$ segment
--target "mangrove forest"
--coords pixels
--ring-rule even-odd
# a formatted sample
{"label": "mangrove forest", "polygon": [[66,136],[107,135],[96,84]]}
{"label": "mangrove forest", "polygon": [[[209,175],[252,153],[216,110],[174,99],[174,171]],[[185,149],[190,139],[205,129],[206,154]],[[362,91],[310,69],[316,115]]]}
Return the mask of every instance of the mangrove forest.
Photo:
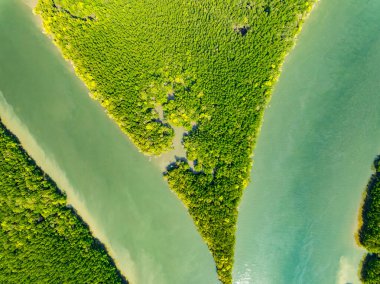
{"label": "mangrove forest", "polygon": [[364,247],[368,251],[361,263],[360,274],[361,280],[366,284],[375,284],[380,283],[380,156],[378,156],[374,163],[374,173],[371,177],[366,189],[363,206],[362,207],[361,216],[362,224],[359,230],[358,235],[360,245]]}
{"label": "mangrove forest", "polygon": [[[181,139],[187,156],[174,158],[164,174],[172,191],[182,200],[214,258],[220,281],[224,283],[231,283],[238,206],[244,189],[247,185],[252,164],[252,154],[262,121],[262,117],[285,57],[291,48],[306,16],[314,4],[315,0],[256,0],[199,1],[191,0],[39,0],[35,12],[42,17],[44,29],[61,51],[64,57],[72,62],[76,73],[85,83],[92,97],[100,102],[110,116],[145,155],[159,155],[173,148],[174,127],[182,127],[187,130]],[[163,109],[163,118],[158,111]]]}
{"label": "mangrove forest", "polygon": [[37,166],[32,158],[24,151],[16,137],[0,122],[0,217],[1,221],[0,228],[0,283],[128,283],[118,270],[102,244],[92,236],[88,227],[71,207],[67,205],[66,196],[62,194],[53,181]]}

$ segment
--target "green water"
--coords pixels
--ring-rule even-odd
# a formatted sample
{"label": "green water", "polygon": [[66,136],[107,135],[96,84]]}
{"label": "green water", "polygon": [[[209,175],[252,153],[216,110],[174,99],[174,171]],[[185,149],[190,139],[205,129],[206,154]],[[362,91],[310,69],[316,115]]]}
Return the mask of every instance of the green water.
{"label": "green water", "polygon": [[29,8],[15,0],[0,0],[0,115],[6,124],[21,140],[29,152],[67,194],[70,201],[101,240],[105,243],[121,269],[132,283],[208,283],[216,283],[217,276],[212,258],[181,202],[171,193],[162,177],[160,169],[138,152],[107,116],[97,102],[91,100],[85,89],[47,37],[41,33]]}
{"label": "green water", "polygon": [[[234,283],[280,284],[285,283],[358,283],[357,268],[363,252],[355,246],[353,237],[361,194],[371,173],[371,163],[380,150],[380,1],[322,0],[306,24],[296,47],[288,58],[265,120],[255,153],[252,181],[246,191],[241,205],[238,226],[234,275]],[[101,107],[89,98],[86,90],[51,43],[39,30],[28,8],[13,0],[0,0],[0,115],[4,122],[21,140],[30,153],[68,195],[68,199],[88,223],[96,235],[105,243],[121,269],[133,283],[216,283],[216,275],[213,261],[183,206],[169,190],[161,176],[160,169],[139,153],[106,115]]]}
{"label": "green water", "polygon": [[357,213],[362,192],[370,176],[372,161],[380,151],[380,1],[374,0],[361,1],[349,0],[322,0],[307,22],[296,46],[287,60],[270,107],[266,112],[263,127],[255,153],[251,184],[247,188],[241,204],[238,225],[234,279],[236,283],[282,284],[304,283],[311,284],[348,283],[359,283],[357,276],[358,263],[363,253],[355,244],[353,235],[356,228]]}

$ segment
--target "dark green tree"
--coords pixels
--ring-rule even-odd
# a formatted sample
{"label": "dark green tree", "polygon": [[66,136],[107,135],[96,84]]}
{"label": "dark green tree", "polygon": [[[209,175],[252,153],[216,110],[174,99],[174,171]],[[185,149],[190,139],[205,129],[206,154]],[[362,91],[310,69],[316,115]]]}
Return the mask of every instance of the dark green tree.
{"label": "dark green tree", "polygon": [[[93,97],[103,105],[111,116],[142,152],[149,155],[158,155],[171,148],[174,135],[173,126],[182,126],[188,131],[182,139],[187,155],[170,167],[165,175],[172,190],[177,193],[188,209],[198,229],[214,256],[220,280],[225,283],[231,283],[237,213],[237,209],[243,190],[248,184],[252,161],[252,153],[261,123],[264,110],[270,98],[272,87],[276,81],[285,56],[292,46],[306,15],[314,4],[315,0],[259,0],[255,1],[237,0],[128,0],[39,0],[36,12],[42,16],[45,29],[59,47],[65,57],[73,62],[77,73],[87,85]],[[162,119],[159,114],[162,108],[164,114]]]}
{"label": "dark green tree", "polygon": [[66,203],[66,197],[58,189],[54,183],[34,162],[22,148],[18,140],[0,123],[0,283],[123,283],[127,283],[115,266],[112,259],[108,255],[103,245],[91,235],[88,227],[73,210]]}

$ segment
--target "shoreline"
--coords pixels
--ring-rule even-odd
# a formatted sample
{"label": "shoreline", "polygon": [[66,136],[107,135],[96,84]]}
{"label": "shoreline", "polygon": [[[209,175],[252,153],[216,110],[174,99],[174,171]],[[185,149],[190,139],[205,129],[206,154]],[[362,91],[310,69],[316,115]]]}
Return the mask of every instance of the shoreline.
{"label": "shoreline", "polygon": [[361,248],[364,249],[360,242],[360,238],[359,234],[362,227],[364,223],[363,219],[363,215],[366,197],[367,197],[367,188],[370,181],[370,179],[369,179],[366,186],[364,188],[362,192],[359,204],[359,208],[357,213],[356,224],[354,233],[354,237],[356,246]]}
{"label": "shoreline", "polygon": [[360,232],[362,228],[365,223],[363,218],[363,214],[365,213],[366,202],[368,197],[368,192],[372,189],[374,181],[379,178],[378,177],[378,172],[375,166],[379,163],[380,159],[380,155],[377,155],[372,164],[371,168],[372,172],[366,184],[366,185],[362,191],[357,218],[357,224],[355,232],[355,240],[357,245],[361,248],[368,252],[366,248],[360,243]]}
{"label": "shoreline", "polygon": [[[16,0],[25,7],[32,10],[33,15],[35,15],[36,16],[34,12],[34,9],[37,5],[39,0]],[[42,19],[39,17],[33,17],[33,21],[35,21],[35,22],[40,29],[43,25]]]}
{"label": "shoreline", "polygon": [[[29,163],[33,164],[35,167],[43,173],[47,181],[52,184],[56,191],[58,191],[59,195],[64,196],[66,202],[65,207],[68,208],[90,233],[93,239],[97,242],[99,247],[103,248],[106,254],[116,269],[123,283],[125,284],[129,283],[126,277],[122,272],[119,265],[117,265],[116,259],[111,255],[114,254],[113,250],[109,248],[104,240],[106,239],[102,232],[94,225],[94,221],[90,216],[85,206],[76,195],[73,189],[64,175],[61,181],[66,190],[62,190],[62,187],[51,176],[44,168],[49,168],[51,171],[53,167],[57,167],[57,171],[61,171],[57,165],[47,157],[39,147],[34,139],[26,128],[22,126],[18,128],[15,124],[20,121],[17,119],[8,119],[3,110],[0,119],[0,124],[2,124],[8,136],[17,144],[23,155],[29,158]],[[36,159],[33,156],[32,152],[41,152],[45,157],[45,165],[37,163]],[[14,129],[17,129],[23,133],[16,136]],[[0,102],[4,99],[0,90]],[[0,103],[0,111],[4,105]],[[26,139],[23,143],[21,139]],[[24,146],[33,144],[33,146]],[[36,149],[32,150],[35,145]],[[28,152],[27,148],[31,148]]]}
{"label": "shoreline", "polygon": [[[135,283],[134,277],[134,273],[120,263],[116,257],[115,251],[111,248],[110,241],[106,238],[105,234],[100,228],[100,227],[88,211],[86,206],[78,195],[66,176],[65,172],[57,165],[53,158],[49,157],[39,145],[27,128],[20,120],[14,112],[12,107],[6,101],[1,91],[0,92],[0,106],[1,120],[4,125],[17,139],[24,152],[33,159],[34,163],[52,180],[60,192],[66,196],[66,202],[67,206],[71,207],[75,213],[86,226],[88,227],[91,234],[94,238],[98,239],[113,262],[124,278],[129,279]],[[128,267],[133,267],[133,261],[130,259]],[[52,178],[53,175],[60,178]]]}
{"label": "shoreline", "polygon": [[[173,139],[173,148],[161,153],[160,155],[149,154],[144,152],[138,147],[136,145],[133,139],[123,128],[121,123],[112,114],[108,112],[106,106],[104,106],[102,101],[98,99],[90,92],[88,84],[85,78],[78,72],[76,67],[73,61],[65,57],[65,56],[60,46],[55,42],[52,34],[48,34],[43,24],[43,19],[33,11],[33,14],[39,29],[49,40],[55,47],[55,49],[64,60],[64,61],[69,64],[65,64],[70,71],[74,73],[75,77],[78,78],[81,83],[86,89],[90,98],[99,103],[102,109],[110,119],[110,120],[117,125],[119,130],[125,135],[128,141],[137,151],[145,156],[149,161],[153,161],[156,167],[158,167],[162,174],[166,171],[166,167],[175,161],[176,157],[181,158],[186,158],[186,151],[181,141],[184,133],[189,132],[182,127],[170,126],[174,129],[175,135]],[[19,0],[34,10],[39,0]]]}
{"label": "shoreline", "polygon": [[[277,100],[276,102],[277,96],[276,97],[274,101],[271,101],[272,107],[272,108],[275,107],[275,111],[273,108],[271,114],[272,115],[268,115],[268,119],[265,119],[265,123],[270,125],[265,125],[264,124],[263,132],[259,135],[264,135],[266,139],[262,139],[266,141],[265,142],[264,144],[263,141],[258,141],[260,145],[260,149],[266,149],[259,153],[256,149],[255,152],[255,168],[254,168],[252,173],[256,173],[252,176],[252,181],[251,185],[249,189],[250,197],[251,198],[245,199],[247,197],[243,196],[243,201],[239,209],[240,213],[244,213],[238,217],[242,219],[238,223],[239,226],[237,234],[238,234],[237,247],[237,252],[236,257],[238,258],[236,261],[236,265],[234,269],[235,270],[234,272],[238,279],[242,279],[243,281],[245,280],[244,276],[248,278],[249,276],[253,277],[268,276],[268,279],[274,279],[275,276],[265,272],[259,273],[249,271],[249,269],[253,271],[254,269],[255,268],[259,270],[263,268],[261,265],[257,265],[258,262],[259,264],[260,259],[252,258],[251,259],[251,263],[248,262],[249,257],[248,252],[247,254],[248,249],[243,247],[248,245],[247,239],[248,233],[252,236],[254,234],[254,228],[259,228],[264,230],[264,225],[264,221],[258,221],[259,217],[255,217],[252,222],[252,219],[249,219],[249,213],[252,217],[252,214],[256,213],[265,212],[274,212],[278,213],[280,211],[278,210],[270,210],[262,209],[265,207],[260,205],[260,203],[264,201],[269,196],[273,198],[276,195],[272,194],[265,193],[265,189],[269,189],[272,187],[269,185],[275,185],[280,186],[282,180],[283,184],[283,188],[284,187],[283,191],[284,196],[291,196],[290,192],[291,192],[291,185],[295,188],[300,188],[301,191],[301,184],[304,190],[306,186],[308,190],[309,188],[309,182],[307,183],[302,180],[302,172],[305,176],[310,173],[316,177],[320,175],[320,171],[321,167],[319,163],[314,167],[316,168],[312,167],[315,165],[310,164],[309,169],[310,167],[310,172],[301,168],[300,163],[305,163],[304,160],[306,161],[307,160],[303,157],[309,157],[310,154],[310,161],[316,158],[312,155],[316,153],[315,151],[313,152],[312,150],[308,150],[307,147],[303,148],[298,148],[302,144],[298,142],[300,140],[306,144],[303,145],[315,145],[319,147],[321,145],[326,145],[324,144],[319,144],[320,140],[314,144],[311,144],[316,141],[319,137],[312,141],[309,137],[317,137],[317,135],[313,135],[308,132],[313,130],[310,126],[312,125],[314,128],[321,125],[320,120],[317,119],[313,120],[316,116],[317,118],[318,116],[316,112],[315,117],[308,116],[310,110],[315,111],[313,110],[320,109],[315,107],[315,102],[317,100],[312,100],[311,97],[305,96],[314,93],[318,93],[318,89],[315,89],[315,91],[311,88],[310,87],[305,85],[304,89],[302,89],[301,85],[303,84],[298,82],[305,82],[305,78],[309,77],[311,79],[315,79],[309,76],[309,74],[313,74],[312,72],[308,72],[311,70],[312,64],[314,64],[320,73],[318,73],[318,77],[316,74],[315,77],[316,78],[324,77],[319,74],[325,73],[325,69],[317,68],[320,66],[315,64],[318,62],[314,60],[318,57],[310,55],[310,57],[307,56],[307,52],[309,51],[314,53],[320,55],[318,52],[314,52],[312,45],[316,46],[320,46],[315,44],[322,41],[320,41],[322,29],[317,29],[313,28],[322,17],[315,17],[316,14],[313,14],[307,21],[306,19],[305,25],[303,31],[297,39],[297,44],[294,48],[297,50],[293,54],[291,50],[289,55],[287,55],[286,61],[283,70],[284,74],[281,74],[280,83],[278,86],[283,88],[276,88],[278,92],[274,94],[276,95],[281,95],[279,96],[285,95],[280,104]],[[344,222],[345,226],[341,226],[337,222],[337,226],[338,224],[340,233],[344,232],[344,236],[342,233],[341,235],[342,237],[337,238],[337,243],[339,242],[342,244],[344,244],[345,250],[339,251],[339,254],[347,259],[347,261],[345,260],[347,262],[355,269],[355,271],[351,270],[350,275],[357,270],[356,268],[356,264],[358,260],[361,256],[362,254],[362,250],[356,250],[355,248],[357,247],[352,237],[354,232],[355,232],[355,228],[357,225],[356,218],[358,215],[353,215],[349,216],[344,217],[345,221]],[[369,176],[369,175],[366,174],[363,180],[363,175],[361,176],[361,180],[359,184],[359,188],[356,189],[356,193],[353,193],[353,190],[349,191],[350,195],[350,199],[349,200],[346,194],[345,196],[349,201],[353,203],[348,207],[349,206],[344,207],[347,209],[345,210],[350,209],[350,214],[357,214],[359,207],[357,204],[362,192],[361,189],[365,187],[366,181]],[[268,166],[271,165],[273,170],[274,170],[274,175],[276,171],[280,172],[282,167],[289,165],[293,162],[294,164],[294,160],[292,161],[293,157],[297,157],[296,158],[298,162],[293,165],[295,166],[290,168],[292,169],[285,172],[289,173],[291,177],[293,173],[294,175],[293,180],[290,178],[288,179],[281,174],[282,179],[277,179],[280,181],[276,182],[270,183],[270,177],[266,174],[268,171],[271,172],[271,168]],[[321,5],[324,3],[322,2],[317,2],[315,8],[320,8],[316,10],[313,11],[315,12],[319,15],[323,14],[325,18],[326,16],[326,22],[328,21],[327,18],[326,13],[320,13],[318,12],[327,11],[324,9],[328,6]],[[293,213],[294,212],[300,213],[300,210],[292,208],[291,205],[284,206],[280,205],[277,205],[278,207],[283,209],[291,216],[288,212],[287,209],[288,211]],[[264,240],[264,239],[257,237],[257,239],[255,239],[254,245],[251,246],[256,247],[260,244],[259,241],[263,241],[265,242],[261,245],[264,247],[264,243],[266,249],[270,249],[270,244],[271,244],[268,240],[268,245]],[[290,120],[286,120],[286,112],[289,111],[291,112],[291,109],[295,111],[296,110],[300,112],[299,116],[292,116]],[[284,127],[280,129],[280,127],[273,127],[271,123],[275,122],[279,123],[280,121],[279,117],[282,117],[280,116],[284,116],[284,121],[285,119],[287,123],[281,124],[279,125],[284,126]],[[310,237],[310,243],[307,243],[311,245],[309,246],[306,248],[306,244],[305,247],[305,251],[303,255],[304,257],[307,251],[308,252],[307,248],[314,247],[313,248],[318,246],[316,245],[312,244],[311,246],[312,240],[318,242],[323,240],[317,240],[317,238],[312,239],[312,237]],[[248,209],[252,206],[254,199],[260,206],[258,207],[262,210],[252,210],[252,211]],[[284,141],[282,142],[286,143],[281,146],[278,142],[279,133],[285,135]],[[303,129],[307,132],[307,136],[305,133],[304,137],[301,136],[297,134],[299,134],[298,127],[301,127],[302,125]],[[261,237],[270,237],[270,232],[272,232],[268,229],[268,231],[264,231],[266,232],[258,235]],[[282,263],[277,266],[276,264],[273,265],[277,270],[279,266],[280,267],[285,269],[286,265],[281,262]],[[254,225],[256,226],[251,228],[253,229],[250,231],[244,228],[249,224]],[[326,141],[331,141],[326,138],[324,131],[323,133],[320,137],[324,137],[323,143],[326,143]],[[282,149],[283,151],[287,150],[289,151],[289,155],[287,155],[287,152],[282,156],[279,149]],[[305,212],[306,211],[310,208],[306,208],[311,204],[307,203],[305,203],[304,206],[300,206],[303,210],[306,205],[306,207]],[[334,154],[340,155],[340,152],[343,156],[343,153],[338,151],[331,151],[333,152],[331,156],[329,156],[329,158]],[[280,228],[283,229],[283,226],[279,225],[272,230],[276,230],[280,231]],[[325,202],[329,204],[334,204],[333,202],[334,198],[333,200],[332,198]],[[310,257],[310,259],[315,259],[319,260],[324,258],[318,256],[316,257]],[[318,192],[320,191],[317,191],[317,186],[315,186],[315,192],[318,193],[318,198],[323,194]],[[348,215],[343,211],[341,212],[337,211],[333,212],[332,210],[333,213],[340,212],[336,214]],[[310,177],[310,187],[314,186],[313,182],[314,182],[314,178],[313,180]],[[259,254],[260,256],[265,255],[264,248],[263,248],[262,249],[260,245],[260,248],[263,252]],[[336,131],[334,132],[327,132],[330,134],[329,138],[338,132]],[[305,76],[300,75],[300,73],[304,71],[298,71],[301,70],[306,70]],[[310,119],[310,123],[306,123],[301,119]],[[252,190],[255,191],[256,188],[260,193],[260,194],[256,192],[255,194],[252,194]],[[285,129],[290,126],[295,128],[290,128],[288,132],[282,129]],[[312,219],[310,219],[310,223],[317,223],[317,221]],[[307,194],[303,195],[303,191],[302,194],[300,191],[300,196],[309,196],[309,194]],[[292,100],[288,100],[291,96],[292,96],[297,99]],[[314,215],[314,211],[309,215],[313,216],[313,218],[317,219]],[[274,145],[272,146],[268,146],[271,141],[273,141]],[[301,268],[301,264],[305,264],[301,262],[296,261]],[[310,232],[305,227],[305,229],[305,234]],[[349,279],[346,280],[350,280],[352,281],[347,281],[343,283],[354,281],[356,283],[357,281]],[[260,176],[260,177],[257,181],[254,175],[258,175],[256,177]],[[245,263],[248,263],[252,266],[245,266],[244,267]],[[314,203],[315,200],[320,200],[316,199],[312,201],[310,199],[310,203]],[[285,81],[282,81],[282,75],[288,75],[283,77]],[[245,234],[239,234],[241,229]],[[305,97],[302,97],[302,92],[304,92]],[[256,168],[256,162],[260,162],[260,166],[258,163]],[[256,153],[261,154],[259,158],[258,154],[256,157]],[[331,225],[327,225],[326,228],[330,227],[331,229]],[[279,238],[276,234],[276,240],[280,239]],[[293,260],[289,258],[285,258],[284,256],[284,259],[291,260]],[[281,195],[282,192],[279,191],[278,195]],[[266,129],[265,127],[269,127],[271,130]],[[289,236],[292,236],[294,234],[289,233]],[[288,70],[289,72],[292,68],[292,72],[287,73]],[[354,200],[353,198],[352,200],[351,196],[355,196]],[[327,216],[327,212],[326,210],[326,215],[323,215],[323,217]],[[329,230],[328,235],[332,235]],[[253,248],[252,248],[251,253],[252,254],[254,250]],[[243,258],[245,262],[239,260]],[[303,270],[305,271],[307,270],[309,266]],[[322,219],[322,216],[317,216],[321,218],[318,221]],[[335,56],[334,58],[332,53],[331,57],[335,59]],[[332,147],[328,148],[330,152]],[[324,25],[324,30],[325,28],[328,25]],[[318,205],[314,206],[319,209]],[[278,106],[282,104],[282,108]],[[341,137],[345,137],[341,133]],[[347,205],[347,201],[343,204]],[[279,216],[279,221],[284,219],[281,219]],[[285,111],[282,114],[281,110]],[[287,278],[287,275],[282,278]],[[260,138],[264,136],[259,136],[259,140]],[[326,177],[330,177],[327,174],[326,175]],[[286,92],[288,96],[287,97],[285,94]],[[302,203],[297,203],[297,205],[301,204]],[[269,260],[267,265],[270,264]],[[327,34],[325,38],[328,38]],[[312,106],[311,102],[314,102]],[[272,126],[274,129],[276,130],[272,130]],[[344,153],[345,155],[346,153],[347,149]],[[295,177],[297,174],[297,180]],[[260,197],[264,199],[262,201]],[[338,218],[337,218],[333,220],[338,220]],[[343,217],[339,219],[343,220]],[[326,247],[322,247],[323,250]],[[339,200],[338,198],[334,201]],[[314,232],[312,229],[309,230]],[[289,281],[290,276],[287,280]],[[293,65],[293,68],[291,66],[289,65]],[[306,140],[301,140],[304,138]],[[326,161],[327,159],[327,154],[326,156]],[[289,255],[290,253],[290,248],[289,250]],[[335,268],[333,272],[335,273]],[[285,191],[285,190],[289,190],[290,191]],[[259,200],[256,198],[259,197]],[[278,271],[276,270],[275,274]],[[291,126],[290,122],[292,122]],[[339,140],[337,139],[337,141],[341,141]],[[335,148],[335,144],[333,144],[334,146]],[[339,162],[337,160],[337,159],[335,161]],[[253,183],[253,187],[252,189],[252,185]],[[275,190],[276,192],[277,194],[277,190]],[[271,215],[272,217],[275,215]],[[359,258],[357,257],[359,254]],[[308,269],[308,273],[310,273]],[[261,278],[257,278],[255,279],[259,279]],[[330,12],[329,17],[331,14]],[[313,34],[314,36],[310,35]],[[305,274],[303,275],[306,275],[306,271]],[[354,276],[356,276],[356,273],[355,274]],[[314,82],[314,80],[311,81]],[[291,93],[291,95],[288,94]],[[289,101],[285,102],[287,100]],[[324,264],[327,265],[327,263]],[[333,283],[332,280],[331,283]],[[314,96],[313,99],[315,98]],[[318,103],[320,102],[319,100]],[[275,113],[277,114],[272,114]],[[298,119],[300,120],[295,120]],[[288,135],[290,136],[285,136]],[[263,145],[266,144],[265,146]],[[368,158],[367,161],[368,163]],[[323,174],[325,173],[324,171]],[[290,211],[293,210],[295,211]],[[253,245],[253,240],[252,243]],[[353,249],[351,248],[354,247]],[[302,278],[305,279],[307,278]]]}
{"label": "shoreline", "polygon": [[311,6],[310,10],[305,13],[300,22],[300,26],[293,39],[293,43],[292,47],[288,50],[282,59],[281,63],[278,67],[278,74],[274,78],[272,82],[272,87],[270,95],[264,106],[263,105],[264,111],[261,112],[260,119],[260,123],[258,128],[255,134],[256,139],[252,147],[251,155],[250,156],[251,162],[249,171],[249,175],[247,180],[245,180],[246,184],[243,190],[243,194],[239,202],[239,203],[237,208],[239,212],[239,207],[244,195],[244,191],[248,186],[251,181],[250,179],[253,166],[254,162],[254,154],[256,146],[257,140],[259,139],[262,128],[265,121],[265,117],[266,109],[270,107],[270,103],[273,97],[274,91],[277,85],[281,75],[283,71],[283,67],[286,62],[288,58],[296,47],[299,36],[303,29],[305,23],[312,13],[317,7],[320,1],[321,0],[315,0]]}
{"label": "shoreline", "polygon": [[[5,105],[10,107],[10,111],[8,121],[12,121],[12,114],[15,121],[12,128],[12,122],[7,123],[7,119],[4,114],[7,111],[1,111],[1,119],[6,127],[16,136],[25,152],[34,160],[45,161],[44,163],[37,163],[35,164],[51,177],[50,172],[58,172],[59,179],[52,179],[62,193],[66,194],[67,205],[72,206],[77,215],[81,218],[88,227],[93,237],[99,240],[112,260],[116,267],[121,273],[122,276],[134,283],[136,282],[136,273],[133,272],[134,262],[128,257],[130,253],[126,253],[126,265],[121,265],[114,250],[111,247],[110,242],[106,237],[105,233],[101,230],[95,220],[91,215],[77,194],[74,188],[67,179],[66,175],[53,160],[48,158],[45,153],[28,130],[22,123],[15,114],[12,108],[6,101],[0,89],[0,111],[3,107],[1,102],[5,102]],[[64,57],[61,49],[47,33],[44,27],[42,18],[33,11],[40,0],[19,0],[19,3],[26,8],[30,7],[32,14],[30,17],[36,25],[36,26],[49,40],[57,48],[51,48],[61,57],[63,57],[65,65],[69,71],[74,73],[84,87],[88,90],[87,86],[82,79],[78,76],[73,63]],[[19,131],[14,131],[13,126],[16,130],[19,127],[20,135],[15,134]],[[36,160],[35,156],[39,158]]]}
{"label": "shoreline", "polygon": [[34,9],[38,2],[38,0],[20,0],[21,2],[33,9]]}
{"label": "shoreline", "polygon": [[[278,65],[276,74],[270,82],[272,86],[269,92],[268,97],[258,116],[260,121],[259,121],[257,129],[253,132],[256,139],[249,145],[250,155],[249,153],[250,164],[246,174],[246,178],[241,183],[243,190],[246,188],[250,179],[250,174],[252,169],[254,153],[257,137],[259,137],[264,120],[265,109],[268,108],[275,88],[273,85],[276,85],[279,78],[282,72],[283,65],[286,59],[297,44],[298,36],[302,30],[305,22],[317,5],[318,1],[314,1],[311,5],[305,9],[305,12],[299,15],[299,19],[297,19],[295,31],[293,36],[288,38],[292,41],[286,48],[285,52],[280,58],[281,63]],[[107,116],[115,122],[120,130],[128,137],[128,139],[138,151],[151,159],[155,159],[156,164],[160,167],[168,160],[173,158],[173,153],[170,151],[157,156],[153,154],[145,153],[136,145],[138,145],[131,135],[129,135],[118,118],[113,115],[107,110],[107,106],[103,99],[95,94],[89,93],[90,97],[100,103]],[[80,73],[73,62],[65,57],[63,50],[54,40],[54,35],[47,33],[44,25],[42,28],[44,33],[48,35],[49,39],[51,39],[63,57],[70,63],[74,70],[75,76],[82,81],[88,91],[92,82]],[[235,210],[239,211],[240,202],[243,198],[243,194],[240,194],[238,203]],[[236,236],[237,225],[236,223],[233,231]],[[179,197],[177,193],[176,196],[179,200],[184,201]],[[175,136],[173,140],[177,140]],[[199,228],[197,232],[201,232]],[[204,242],[208,243],[204,239]]]}
{"label": "shoreline", "polygon": [[[357,269],[358,276],[363,282],[367,283],[367,281],[375,280],[379,278],[379,274],[378,267],[368,264],[372,261],[377,262],[373,259],[379,260],[379,245],[378,240],[379,236],[379,232],[370,228],[377,225],[379,221],[372,215],[376,214],[376,204],[378,204],[379,192],[378,193],[380,177],[380,155],[377,155],[372,164],[372,173],[362,194],[358,216],[358,225],[355,234],[355,240],[357,245],[362,248],[364,253]],[[367,238],[368,236],[374,238],[375,242],[373,243],[374,240],[370,241]],[[364,239],[360,238],[364,235]]]}

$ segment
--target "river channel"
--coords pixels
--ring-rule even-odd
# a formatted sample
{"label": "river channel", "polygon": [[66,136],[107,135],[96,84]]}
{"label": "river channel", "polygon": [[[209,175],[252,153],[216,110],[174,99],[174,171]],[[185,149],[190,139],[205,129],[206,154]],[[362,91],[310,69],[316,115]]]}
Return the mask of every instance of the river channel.
{"label": "river channel", "polygon": [[20,1],[8,0],[0,0],[0,115],[5,124],[21,141],[24,147],[36,161],[57,183],[60,188],[67,193],[68,200],[89,225],[94,234],[105,244],[121,270],[132,283],[143,284],[156,283],[203,283],[208,284],[217,282],[216,270],[212,257],[183,205],[169,189],[163,178],[161,169],[139,152],[106,114],[100,105],[89,97],[86,89],[52,43],[41,31],[31,9]]}
{"label": "river channel", "polygon": [[[295,48],[287,58],[272,100],[266,112],[262,129],[255,152],[251,181],[244,194],[239,213],[234,274],[234,283],[282,284],[359,283],[357,268],[364,251],[356,246],[354,236],[361,195],[371,173],[371,164],[376,155],[380,154],[380,2],[375,0],[355,1],[322,0],[307,21]],[[98,104],[89,97],[85,88],[48,38],[42,34],[37,21],[30,9],[18,0],[0,0],[0,116],[3,121],[19,138],[28,152],[67,194],[69,201],[89,225],[95,235],[105,244],[121,270],[132,283],[212,284],[217,282],[215,267],[211,256],[181,202],[171,193],[162,177],[161,169],[146,157],[139,153]]]}
{"label": "river channel", "polygon": [[355,245],[354,235],[361,195],[370,176],[372,161],[380,152],[380,1],[322,0],[307,21],[295,47],[286,60],[271,103],[265,114],[263,126],[255,152],[251,181],[245,192],[240,208],[238,224],[234,276],[234,283],[283,284],[305,283],[309,284],[360,283],[357,276],[358,264],[364,252]]}

